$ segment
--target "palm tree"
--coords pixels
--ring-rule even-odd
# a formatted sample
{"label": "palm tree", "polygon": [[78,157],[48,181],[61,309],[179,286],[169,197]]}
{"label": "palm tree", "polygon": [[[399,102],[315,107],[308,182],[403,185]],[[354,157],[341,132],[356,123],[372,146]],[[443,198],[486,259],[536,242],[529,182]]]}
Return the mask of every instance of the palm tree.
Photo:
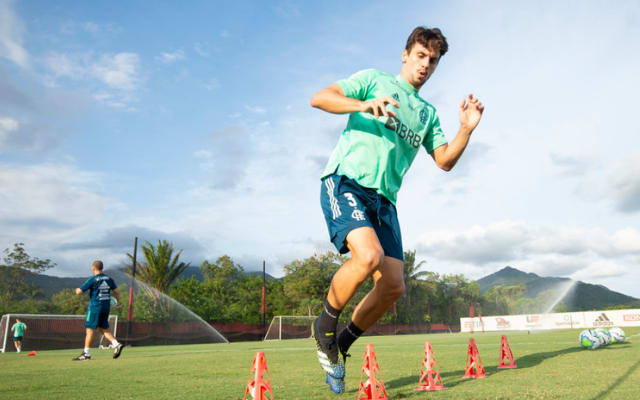
{"label": "palm tree", "polygon": [[[146,263],[137,262],[136,278],[163,293],[167,293],[176,279],[189,267],[190,263],[177,262],[183,250],[180,250],[173,256],[174,246],[165,240],[158,240],[157,248],[147,241],[142,248],[146,261]],[[132,274],[132,265],[127,265],[128,272]],[[133,262],[133,257],[127,253],[128,258]]]}
{"label": "palm tree", "polygon": [[404,261],[403,276],[405,283],[405,296],[407,299],[407,303],[410,308],[411,304],[411,298],[414,290],[419,284],[418,279],[429,275],[430,271],[419,271],[426,262],[427,261],[420,261],[416,266],[416,250],[404,252]]}

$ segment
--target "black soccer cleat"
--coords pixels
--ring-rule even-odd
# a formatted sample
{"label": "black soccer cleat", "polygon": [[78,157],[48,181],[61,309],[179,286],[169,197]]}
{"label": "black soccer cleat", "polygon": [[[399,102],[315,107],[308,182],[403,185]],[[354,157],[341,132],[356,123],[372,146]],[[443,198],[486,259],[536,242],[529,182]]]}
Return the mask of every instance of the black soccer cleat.
{"label": "black soccer cleat", "polygon": [[117,359],[120,355],[124,346],[123,345],[122,343],[118,343],[115,347],[114,350],[113,359]]}
{"label": "black soccer cleat", "polygon": [[83,352],[81,355],[72,359],[74,361],[84,361],[91,360],[91,355],[87,354]]}
{"label": "black soccer cleat", "polygon": [[316,342],[318,359],[321,366],[324,371],[333,378],[339,380],[343,380],[345,375],[345,370],[344,363],[340,360],[338,344],[337,344],[335,332],[321,333],[317,327],[317,320],[313,322],[314,336]]}

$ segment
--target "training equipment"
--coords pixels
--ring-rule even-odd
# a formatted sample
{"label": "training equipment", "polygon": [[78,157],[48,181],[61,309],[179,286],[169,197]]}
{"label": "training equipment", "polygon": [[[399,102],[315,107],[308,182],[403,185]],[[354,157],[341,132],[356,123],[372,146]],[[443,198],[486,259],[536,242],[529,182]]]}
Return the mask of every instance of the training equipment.
{"label": "training equipment", "polygon": [[428,391],[434,391],[446,389],[440,376],[437,365],[430,342],[425,342],[424,355],[421,367],[421,371],[417,390]]}
{"label": "training equipment", "polygon": [[110,298],[110,304],[113,308],[113,306],[117,306],[118,304],[118,302],[116,298],[112,296]]}
{"label": "training equipment", "polygon": [[32,351],[25,356],[29,357],[32,356],[36,356],[36,351]]}
{"label": "training equipment", "polygon": [[612,343],[621,343],[625,341],[625,334],[623,330],[618,327],[614,327],[608,330],[610,334],[612,339]]}
{"label": "training equipment", "polygon": [[584,329],[579,335],[579,342],[584,348],[593,349],[599,348],[601,344],[601,340],[595,330],[590,329]]}
{"label": "training equipment", "polygon": [[[5,314],[0,321],[0,350],[3,354],[6,351],[13,351],[13,346],[10,344],[12,336],[10,328],[16,321],[17,317],[28,326],[23,341],[23,347],[28,348],[37,348],[41,350],[69,349],[76,348],[84,348],[85,333],[86,333],[84,324],[85,320],[85,315],[56,315],[34,314]],[[109,331],[116,337],[118,317],[115,315],[110,315],[109,320]]]}
{"label": "training equipment", "polygon": [[[263,352],[257,352],[252,363],[252,367],[249,379],[245,391],[244,400],[246,400],[248,394],[252,400],[273,400],[273,396],[270,384],[270,375],[267,367],[266,358]],[[266,382],[264,376],[266,373]]]}
{"label": "training equipment", "polygon": [[599,337],[601,340],[601,345],[606,345],[610,344],[612,340],[612,336],[607,328],[598,328],[594,330],[596,331],[596,333]]}
{"label": "training equipment", "polygon": [[507,339],[506,335],[502,335],[501,340],[501,345],[499,363],[498,369],[506,369],[517,368],[516,364]]}
{"label": "training equipment", "polygon": [[312,325],[317,317],[315,316],[274,316],[265,335],[264,340],[280,340],[287,339],[310,338],[313,336],[312,329]]}
{"label": "training equipment", "polygon": [[[388,396],[383,381],[382,376],[372,344],[367,344],[365,350],[365,355],[363,361],[363,365],[361,373],[361,377],[357,399],[362,400],[388,400]],[[377,372],[379,374],[379,378],[375,377]],[[363,377],[366,375],[365,381],[363,383]]]}
{"label": "training equipment", "polygon": [[464,378],[486,378],[486,373],[483,366],[477,347],[473,338],[470,338],[468,349],[467,360]]}

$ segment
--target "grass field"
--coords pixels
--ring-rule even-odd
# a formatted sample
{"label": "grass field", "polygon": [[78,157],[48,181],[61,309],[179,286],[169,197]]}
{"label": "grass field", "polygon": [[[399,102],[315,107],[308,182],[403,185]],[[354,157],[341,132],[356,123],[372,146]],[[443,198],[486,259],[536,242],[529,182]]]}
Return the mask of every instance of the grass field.
{"label": "grass field", "polygon": [[[93,398],[102,399],[242,399],[250,373],[255,352],[264,351],[270,373],[274,399],[356,399],[365,344],[373,343],[389,398],[396,399],[640,399],[640,328],[626,328],[627,342],[591,351],[579,348],[577,337],[579,330],[548,331],[536,333],[516,332],[507,334],[518,368],[510,370],[497,370],[501,333],[410,335],[361,338],[350,351],[353,355],[347,364],[346,393],[340,396],[333,395],[324,383],[324,374],[317,363],[314,343],[312,339],[222,344],[143,347],[126,348],[119,359],[113,360],[109,350],[93,350],[93,360],[84,362],[72,362],[71,358],[79,354],[80,350],[41,351],[34,357],[26,357],[26,352],[0,354],[0,398],[57,399]],[[436,392],[416,392],[425,341],[430,341],[447,390]],[[485,379],[463,379],[469,337],[474,337],[487,374]]]}

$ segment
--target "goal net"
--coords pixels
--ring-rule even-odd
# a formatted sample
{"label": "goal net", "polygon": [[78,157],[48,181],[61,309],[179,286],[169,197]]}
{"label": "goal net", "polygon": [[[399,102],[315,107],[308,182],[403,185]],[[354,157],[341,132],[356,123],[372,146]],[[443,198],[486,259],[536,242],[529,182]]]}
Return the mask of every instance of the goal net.
{"label": "goal net", "polygon": [[[0,352],[16,351],[13,345],[13,333],[11,329],[17,318],[26,324],[27,328],[24,333],[22,344],[23,350],[46,350],[80,348],[84,348],[85,330],[84,324],[86,315],[57,315],[35,314],[5,314],[0,321]],[[110,314],[108,331],[117,336],[117,325],[118,317]],[[96,348],[99,342],[106,344],[97,333],[94,338],[95,343],[91,346]]]}
{"label": "goal net", "polygon": [[274,316],[265,335],[264,340],[280,340],[287,339],[310,338],[312,337],[312,323],[318,317],[314,316]]}

